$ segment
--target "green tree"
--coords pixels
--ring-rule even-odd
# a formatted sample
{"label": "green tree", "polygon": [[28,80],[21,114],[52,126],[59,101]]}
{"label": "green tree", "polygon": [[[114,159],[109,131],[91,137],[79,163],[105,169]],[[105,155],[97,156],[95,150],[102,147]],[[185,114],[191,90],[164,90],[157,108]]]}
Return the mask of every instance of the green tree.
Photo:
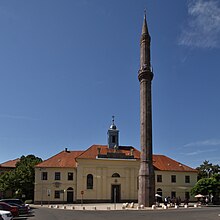
{"label": "green tree", "polygon": [[21,198],[23,194],[24,196],[25,194],[25,199],[29,199],[33,200],[34,196],[34,184],[35,172],[34,168],[38,163],[42,162],[42,159],[34,156],[35,155],[29,155],[27,156],[22,156],[17,164],[15,169],[5,173],[4,174],[0,176],[0,190],[4,192],[4,191],[11,190],[16,197]]}
{"label": "green tree", "polygon": [[213,201],[214,203],[219,201],[220,191],[220,174],[213,174],[212,176],[208,178],[204,178],[200,179],[192,189],[191,192],[192,195],[200,194],[205,195],[213,196]]}
{"label": "green tree", "polygon": [[210,162],[206,160],[203,163],[203,164],[196,168],[198,171],[198,180],[202,179],[203,178],[208,178],[215,174],[219,174],[220,172],[220,167],[217,163],[217,165],[213,165],[212,163],[208,163]]}

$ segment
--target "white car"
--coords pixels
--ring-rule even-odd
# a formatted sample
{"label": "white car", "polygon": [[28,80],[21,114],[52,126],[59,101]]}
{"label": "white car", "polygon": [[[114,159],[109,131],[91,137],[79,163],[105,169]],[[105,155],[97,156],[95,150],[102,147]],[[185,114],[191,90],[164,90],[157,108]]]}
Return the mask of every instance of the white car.
{"label": "white car", "polygon": [[13,217],[10,211],[6,211],[0,210],[0,220],[12,220],[13,218]]}

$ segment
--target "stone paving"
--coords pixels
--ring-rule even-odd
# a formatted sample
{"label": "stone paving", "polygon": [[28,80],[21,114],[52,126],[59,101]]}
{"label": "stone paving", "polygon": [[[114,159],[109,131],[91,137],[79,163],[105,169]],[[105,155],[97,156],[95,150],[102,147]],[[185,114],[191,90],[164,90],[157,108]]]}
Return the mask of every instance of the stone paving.
{"label": "stone paving", "polygon": [[115,203],[117,204],[109,203],[100,203],[96,204],[60,204],[42,205],[32,205],[33,208],[43,207],[44,208],[60,209],[73,210],[89,210],[93,211],[98,210],[104,210],[102,211],[111,210],[153,210],[172,209],[178,209],[195,208],[199,208],[202,206],[199,206],[195,203],[191,203],[187,206],[181,205],[183,206],[172,206],[172,207],[168,205],[167,206],[163,205],[163,204],[158,207],[157,208],[154,204],[152,207],[148,207],[138,206],[138,204],[132,203]]}

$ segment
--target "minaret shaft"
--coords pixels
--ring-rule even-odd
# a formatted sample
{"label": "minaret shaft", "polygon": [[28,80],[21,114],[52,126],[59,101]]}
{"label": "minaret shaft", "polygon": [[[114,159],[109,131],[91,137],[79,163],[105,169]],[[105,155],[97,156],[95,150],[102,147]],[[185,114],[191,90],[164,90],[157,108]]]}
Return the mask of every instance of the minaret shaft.
{"label": "minaret shaft", "polygon": [[140,112],[140,117],[141,125],[140,132],[141,130],[140,140],[142,153],[141,154],[141,160],[144,161],[152,160],[152,118],[151,99],[151,81],[143,80],[141,82],[140,88],[141,86],[140,93],[140,107],[141,105]]}
{"label": "minaret shaft", "polygon": [[142,39],[144,40],[141,40],[141,46],[140,61],[140,67],[151,67],[150,60],[150,47],[148,46],[150,43],[151,42],[146,42],[146,39]]}
{"label": "minaret shaft", "polygon": [[138,76],[140,83],[140,142],[141,152],[140,163],[139,178],[139,182],[138,201],[139,205],[143,205],[146,207],[153,205],[155,201],[155,177],[153,165],[152,152],[152,111],[151,88],[151,82],[153,78],[153,74],[151,70],[150,57],[150,43],[151,39],[147,29],[146,16],[145,16],[143,25],[142,29],[142,33],[140,45],[141,46],[140,51],[140,68]]}

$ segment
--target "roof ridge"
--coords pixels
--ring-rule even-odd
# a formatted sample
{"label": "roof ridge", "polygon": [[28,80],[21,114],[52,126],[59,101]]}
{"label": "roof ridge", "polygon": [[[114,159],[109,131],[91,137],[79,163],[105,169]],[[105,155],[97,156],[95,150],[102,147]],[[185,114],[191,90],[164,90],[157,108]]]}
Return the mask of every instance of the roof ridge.
{"label": "roof ridge", "polygon": [[75,158],[76,160],[78,158],[89,151],[90,149],[96,146],[102,147],[106,147],[108,145],[104,145],[94,144],[92,145],[88,148]]}
{"label": "roof ridge", "polygon": [[62,151],[56,154],[51,157],[50,157],[45,160],[44,160],[40,163],[35,166],[36,167],[45,162],[46,162],[51,159],[55,157],[65,151]]}
{"label": "roof ridge", "polygon": [[[44,160],[40,163],[35,166],[35,167],[39,167],[42,163],[45,163],[50,160],[54,158],[60,154],[65,153],[65,150],[64,150],[62,151],[61,151],[58,153],[50,157],[45,160]],[[68,152],[73,153],[74,152],[79,153],[80,152],[84,152],[82,151],[78,150],[80,151],[77,151],[73,150],[75,151],[69,150],[68,151]]]}
{"label": "roof ridge", "polygon": [[[1,167],[3,167],[6,165],[6,168],[8,163],[16,162],[15,165],[16,167],[16,163],[21,160],[19,159],[21,158],[16,158],[16,159],[9,160],[4,162],[0,164]],[[2,165],[3,165],[4,166],[2,166]]]}
{"label": "roof ridge", "polygon": [[19,160],[21,158],[18,158],[14,159],[8,160],[0,164],[0,165],[8,162]]}

